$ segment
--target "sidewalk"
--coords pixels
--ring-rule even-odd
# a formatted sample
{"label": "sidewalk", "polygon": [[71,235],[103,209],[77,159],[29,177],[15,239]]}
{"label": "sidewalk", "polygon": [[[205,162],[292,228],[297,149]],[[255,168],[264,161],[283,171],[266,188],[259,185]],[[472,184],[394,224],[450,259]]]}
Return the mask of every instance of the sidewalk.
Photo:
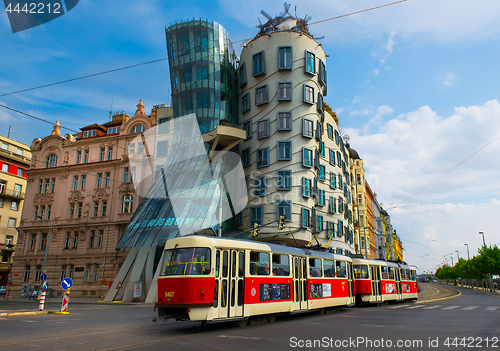
{"label": "sidewalk", "polygon": [[[110,305],[114,305],[118,304],[123,305],[149,305],[153,306],[155,303],[147,303],[143,301],[139,302],[127,302],[117,301],[109,302],[103,301],[99,298],[94,298],[76,297],[74,298],[70,296],[70,304],[89,304]],[[0,298],[0,307],[3,302],[17,302],[30,303],[34,304],[35,302],[38,304],[40,300],[34,301],[29,299],[25,297],[11,297],[7,300],[3,300],[3,298]],[[44,303],[62,303],[62,297],[58,297],[56,298],[46,298]]]}

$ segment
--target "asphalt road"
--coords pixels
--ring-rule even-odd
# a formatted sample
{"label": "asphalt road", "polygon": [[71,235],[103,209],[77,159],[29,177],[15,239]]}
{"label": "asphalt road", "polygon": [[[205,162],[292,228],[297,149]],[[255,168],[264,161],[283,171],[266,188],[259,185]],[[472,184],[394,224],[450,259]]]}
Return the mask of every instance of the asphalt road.
{"label": "asphalt road", "polygon": [[[500,336],[500,296],[489,293],[460,289],[461,294],[452,298],[442,299],[449,287],[426,283],[417,303],[400,303],[383,306],[358,307],[346,309],[339,313],[320,315],[316,313],[281,317],[274,323],[258,322],[244,328],[235,327],[230,322],[201,327],[199,322],[183,322],[172,324],[154,323],[150,320],[156,315],[151,306],[139,305],[134,306],[104,305],[70,305],[70,315],[43,315],[0,318],[0,350],[7,350],[212,350],[281,350],[294,348],[309,349],[338,349],[374,350],[389,348],[400,350],[468,350],[481,346],[482,350],[500,350],[500,342],[495,342]],[[26,303],[12,302],[11,307],[23,307]],[[0,310],[6,308],[6,303],[0,303]],[[59,304],[55,305],[48,309],[59,309]]]}

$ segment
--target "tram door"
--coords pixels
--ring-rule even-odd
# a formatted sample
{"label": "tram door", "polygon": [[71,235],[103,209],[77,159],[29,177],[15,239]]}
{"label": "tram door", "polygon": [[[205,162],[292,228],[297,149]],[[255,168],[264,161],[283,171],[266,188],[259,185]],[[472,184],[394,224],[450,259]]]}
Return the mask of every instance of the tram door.
{"label": "tram door", "polygon": [[399,268],[395,268],[396,286],[397,298],[398,300],[402,299],[401,286],[401,279],[400,270]]}
{"label": "tram door", "polygon": [[305,258],[293,257],[293,298],[293,310],[307,309],[307,262]]}
{"label": "tram door", "polygon": [[222,318],[239,317],[243,316],[244,296],[244,283],[245,261],[245,252],[238,250],[228,250],[218,249],[216,252],[216,284],[214,297],[217,301],[216,305],[218,309],[218,317]]}
{"label": "tram door", "polygon": [[381,292],[380,287],[381,289],[380,275],[379,270],[379,266],[370,266],[371,274],[372,294],[375,298],[374,301],[381,301],[382,299]]}
{"label": "tram door", "polygon": [[354,276],[352,263],[348,262],[347,265],[348,265],[347,269],[348,275],[349,295],[350,299],[350,303],[353,303],[353,299],[352,298],[354,295]]}

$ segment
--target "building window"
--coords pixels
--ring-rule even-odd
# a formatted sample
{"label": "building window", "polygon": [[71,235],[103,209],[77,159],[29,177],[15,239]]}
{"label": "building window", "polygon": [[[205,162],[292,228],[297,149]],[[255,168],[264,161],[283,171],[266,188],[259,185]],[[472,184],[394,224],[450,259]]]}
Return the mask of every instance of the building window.
{"label": "building window", "polygon": [[157,129],[159,133],[165,133],[169,131],[169,122],[170,118],[161,118],[158,123],[158,129]]}
{"label": "building window", "polygon": [[78,246],[78,232],[74,231],[73,234],[72,248],[77,248]]}
{"label": "building window", "polygon": [[262,138],[269,137],[269,119],[263,119],[265,120],[258,121],[257,125],[258,129],[258,139]]}
{"label": "building window", "polygon": [[335,233],[334,228],[334,223],[332,222],[327,222],[327,237],[329,237],[329,238],[333,236],[334,236]]}
{"label": "building window", "polygon": [[253,75],[254,77],[258,77],[264,75],[265,73],[265,64],[264,51],[262,51],[258,53],[253,55],[252,60],[253,66],[252,64],[253,71],[252,69]]}
{"label": "building window", "polygon": [[82,214],[82,207],[83,203],[82,202],[78,202],[77,205],[77,218],[81,218]]}
{"label": "building window", "polygon": [[2,143],[1,147],[3,150],[7,150],[8,152],[8,144],[4,143]]}
{"label": "building window", "polygon": [[265,176],[261,176],[263,177],[258,177],[254,179],[254,196],[257,197],[262,196],[266,196],[267,191],[266,190],[267,184],[267,180]]}
{"label": "building window", "polygon": [[262,167],[268,166],[269,164],[268,153],[269,155],[269,149],[267,146],[266,148],[258,149],[257,152],[257,168]]}
{"label": "building window", "polygon": [[329,151],[329,161],[330,165],[335,166],[335,151],[331,149]]}
{"label": "building window", "polygon": [[84,158],[83,162],[86,163],[90,162],[89,161],[89,150],[87,149],[85,150],[84,151]]}
{"label": "building window", "polygon": [[107,161],[112,160],[113,151],[113,147],[111,146],[109,146],[108,149],[107,156],[107,160],[109,160]]}
{"label": "building window", "polygon": [[135,125],[130,134],[134,134],[144,132],[145,128],[146,127],[142,124],[137,124],[139,125]]}
{"label": "building window", "polygon": [[9,165],[5,163],[3,163],[2,167],[2,171],[4,172],[8,172],[9,170]]}
{"label": "building window", "polygon": [[292,68],[293,57],[292,56],[292,48],[291,46],[287,46],[285,47],[279,47],[278,50],[279,55],[278,56],[279,61],[278,64],[278,69],[281,70],[291,70]]}
{"label": "building window", "polygon": [[248,120],[242,124],[243,129],[246,131],[246,139],[251,138],[252,136],[252,127],[251,120]]}
{"label": "building window", "polygon": [[69,249],[70,247],[70,240],[71,234],[70,232],[66,232],[65,244],[64,249]]}
{"label": "building window", "polygon": [[323,61],[321,60],[319,60],[318,74],[318,82],[324,86],[326,86],[327,78],[325,65]]}
{"label": "building window", "polygon": [[251,163],[251,148],[245,148],[247,149],[242,150],[242,166],[244,167],[248,167]]}
{"label": "building window", "polygon": [[76,164],[80,164],[81,162],[81,157],[82,153],[81,151],[77,151],[76,162]]}
{"label": "building window", "polygon": [[159,141],[157,144],[157,157],[162,157],[167,155],[167,142],[166,140],[164,141]]}
{"label": "building window", "polygon": [[318,204],[320,206],[325,206],[326,204],[325,194],[325,190],[318,189],[317,205]]}
{"label": "building window", "polygon": [[303,125],[302,132],[302,136],[310,138],[313,138],[314,130],[314,125],[312,120],[304,119],[303,120]]}
{"label": "building window", "polygon": [[84,131],[83,134],[83,138],[95,137],[97,134],[97,130],[87,130],[89,131]]}
{"label": "building window", "polygon": [[362,205],[363,203],[362,199],[362,195],[360,194],[358,194],[357,197],[357,201],[358,205]]}
{"label": "building window", "polygon": [[106,214],[107,205],[107,201],[105,200],[103,200],[101,206],[101,216],[105,216]]}
{"label": "building window", "polygon": [[209,93],[202,93],[197,95],[197,108],[209,108],[210,106],[210,98]]}
{"label": "building window", "polygon": [[57,155],[53,154],[47,156],[46,161],[46,168],[52,168],[57,166]]}
{"label": "building window", "polygon": [[[42,193],[43,185],[43,180],[41,179],[39,179],[38,184],[38,192],[39,194]],[[2,181],[0,181],[0,189],[2,193],[4,192],[5,188],[5,183]]]}
{"label": "building window", "polygon": [[250,93],[247,92],[246,94],[242,95],[241,100],[241,112],[244,113],[250,110],[251,106],[250,105]]}
{"label": "building window", "polygon": [[278,200],[277,203],[277,218],[279,221],[280,216],[285,215],[286,218],[284,219],[287,221],[291,221],[291,201]]}
{"label": "building window", "polygon": [[135,167],[131,167],[130,172],[131,170],[130,175],[130,182],[135,182],[136,176],[136,167],[134,166]]}
{"label": "building window", "polygon": [[102,147],[100,149],[100,161],[104,161],[105,157],[105,149],[106,148]]}
{"label": "building window", "polygon": [[277,190],[291,190],[291,171],[289,170],[281,170],[277,171]]}
{"label": "building window", "polygon": [[85,189],[86,175],[81,175],[80,178],[80,190],[84,190]]}
{"label": "building window", "polygon": [[130,154],[134,154],[135,152],[135,143],[130,143],[128,147],[128,152],[129,156]]}
{"label": "building window", "polygon": [[104,185],[105,188],[108,188],[109,187],[110,179],[110,172],[105,172]]}
{"label": "building window", "polygon": [[68,277],[72,279],[73,279],[75,267],[74,265],[70,264],[69,267]]}
{"label": "building window", "polygon": [[47,205],[47,215],[46,219],[48,220],[50,219],[51,209],[51,205]]}
{"label": "building window", "polygon": [[307,148],[303,148],[302,156],[302,165],[305,167],[312,167],[313,161],[313,154],[312,150]]}
{"label": "building window", "polygon": [[292,83],[290,82],[279,82],[278,85],[278,101],[291,101],[292,99]]}
{"label": "building window", "polygon": [[98,215],[98,211],[99,203],[98,201],[94,201],[93,213],[93,217],[96,217]]}
{"label": "building window", "polygon": [[341,174],[339,172],[338,177],[338,185],[339,189],[342,189],[343,187],[343,179]]}
{"label": "building window", "polygon": [[14,228],[16,225],[16,218],[9,218],[8,223],[8,227]]}
{"label": "building window", "polygon": [[35,272],[34,282],[35,281],[40,281],[42,266],[40,265],[36,265]]}
{"label": "building window", "polygon": [[339,237],[342,237],[344,234],[344,229],[343,222],[342,220],[338,220],[338,231],[337,233]]}
{"label": "building window", "polygon": [[55,178],[51,178],[51,191],[49,192],[54,193],[55,187]]}
{"label": "building window", "polygon": [[339,196],[338,201],[338,209],[339,213],[343,213],[344,211],[344,203],[343,198]]}
{"label": "building window", "polygon": [[315,56],[312,52],[308,51],[306,51],[305,54],[305,72],[313,75],[316,73],[315,60]]}
{"label": "building window", "polygon": [[340,151],[337,151],[337,165],[340,167],[342,163],[342,159]]}
{"label": "building window", "polygon": [[85,273],[84,281],[88,282],[91,281],[91,269],[92,265],[91,264],[87,264],[86,266]]}
{"label": "building window", "polygon": [[21,177],[25,176],[24,175],[24,170],[20,168],[18,168],[17,175]]}
{"label": "building window", "polygon": [[323,216],[318,216],[320,215],[316,216],[316,231],[319,232],[320,232],[324,230],[323,221]]}
{"label": "building window", "polygon": [[314,88],[310,86],[306,85],[304,85],[304,92],[303,101],[310,104],[314,104]]}
{"label": "building window", "polygon": [[45,205],[41,205],[40,208],[40,214],[39,218],[42,220],[44,219],[45,213]]}
{"label": "building window", "polygon": [[257,206],[255,207],[251,207],[250,210],[250,225],[252,228],[256,222],[258,225],[262,225],[263,223],[263,206]]}
{"label": "building window", "polygon": [[306,208],[302,208],[301,215],[301,227],[306,228],[310,227],[310,210]]}
{"label": "building window", "polygon": [[124,167],[124,174],[123,183],[128,183],[129,181],[129,169],[128,167]]}
{"label": "building window", "polygon": [[326,169],[324,165],[319,165],[318,168],[318,179],[322,181],[325,181],[326,179]]}
{"label": "building window", "polygon": [[246,69],[246,65],[244,61],[240,66],[239,69],[239,84],[240,88],[244,86],[248,83]]}
{"label": "building window", "polygon": [[334,140],[334,136],[333,127],[332,125],[328,123],[327,125],[327,129],[328,137],[329,139]]}
{"label": "building window", "polygon": [[268,94],[267,85],[266,85],[259,87],[255,88],[255,105],[258,106],[263,104],[268,103]]}
{"label": "building window", "polygon": [[317,106],[317,110],[319,113],[323,113],[324,112],[324,108],[323,97],[321,93],[319,91],[318,93]]}
{"label": "building window", "polygon": [[18,201],[14,201],[14,199],[11,203],[11,210],[16,211],[18,210],[19,203]]}
{"label": "building window", "polygon": [[121,213],[132,213],[133,205],[133,196],[129,194],[126,194],[122,196],[121,205]]}
{"label": "building window", "polygon": [[104,232],[101,228],[98,232],[98,238],[97,247],[102,247],[103,239],[103,234]]}
{"label": "building window", "polygon": [[48,178],[47,177],[44,181],[44,191],[42,192],[46,193],[49,193],[50,179]]}
{"label": "building window", "polygon": [[74,203],[70,203],[69,213],[69,217],[70,219],[73,218],[74,215],[75,205]]}
{"label": "building window", "polygon": [[282,112],[278,112],[278,130],[291,130],[291,112],[289,111],[280,111]]}
{"label": "building window", "polygon": [[99,271],[99,264],[94,264],[94,269],[93,280],[94,282],[98,281]]}
{"label": "building window", "polygon": [[30,265],[26,265],[24,271],[23,280],[24,282],[28,282],[29,281],[30,273]]}
{"label": "building window", "polygon": [[312,186],[312,180],[308,178],[303,177],[302,180],[302,196],[305,197],[309,197],[311,196]]}
{"label": "building window", "polygon": [[45,233],[43,233],[41,237],[40,246],[40,250],[45,250],[47,242],[47,234]]}
{"label": "building window", "polygon": [[[38,207],[36,204],[34,207],[34,220],[35,222],[38,218]],[[1,205],[0,207],[3,207],[3,199],[0,198],[0,205]]]}
{"label": "building window", "polygon": [[277,149],[278,153],[277,158],[279,160],[291,160],[291,141],[279,141],[277,144]]}
{"label": "building window", "polygon": [[67,265],[61,265],[60,280],[61,281],[66,277]]}
{"label": "building window", "polygon": [[96,184],[96,188],[98,188],[96,189],[101,188],[102,178],[102,173],[97,173]]}
{"label": "building window", "polygon": [[323,157],[325,157],[325,145],[323,141],[320,141],[318,147],[320,156]]}
{"label": "building window", "polygon": [[35,249],[36,241],[36,234],[31,234],[31,236],[29,250],[33,250]]}
{"label": "building window", "polygon": [[118,134],[120,130],[120,126],[115,126],[117,127],[111,127],[107,129],[107,133],[108,135],[111,134]]}

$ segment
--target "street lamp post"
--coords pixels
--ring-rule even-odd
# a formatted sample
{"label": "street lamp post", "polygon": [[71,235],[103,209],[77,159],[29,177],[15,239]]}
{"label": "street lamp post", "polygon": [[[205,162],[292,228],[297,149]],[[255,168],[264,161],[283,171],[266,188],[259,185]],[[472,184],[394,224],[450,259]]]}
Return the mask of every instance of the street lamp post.
{"label": "street lamp post", "polygon": [[[480,231],[479,234],[482,235],[483,239],[483,246],[485,250],[486,248],[485,240],[484,233],[485,232]],[[492,287],[491,274],[489,271],[488,276],[489,274],[489,279],[490,291],[493,291]]]}
{"label": "street lamp post", "polygon": [[485,233],[481,231],[480,230],[479,235],[482,235],[483,241],[483,246],[486,246],[485,241],[484,234]]}
{"label": "street lamp post", "polygon": [[458,250],[454,251],[457,253],[457,264],[459,260],[460,259]]}
{"label": "street lamp post", "polygon": [[467,247],[467,250],[468,260],[470,260],[469,249],[469,247],[467,243],[466,243],[463,245]]}

